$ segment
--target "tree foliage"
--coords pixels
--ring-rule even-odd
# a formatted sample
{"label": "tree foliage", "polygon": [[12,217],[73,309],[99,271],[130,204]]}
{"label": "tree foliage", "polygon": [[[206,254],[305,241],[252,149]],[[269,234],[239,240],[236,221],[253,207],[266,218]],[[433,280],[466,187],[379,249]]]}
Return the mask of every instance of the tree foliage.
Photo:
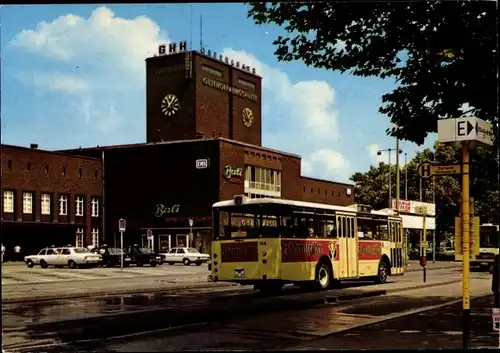
{"label": "tree foliage", "polygon": [[[476,210],[476,215],[480,216],[482,223],[499,223],[498,210],[500,206],[499,201],[499,195],[498,156],[492,148],[476,148],[471,154],[470,195],[475,198]],[[438,235],[452,231],[454,224],[454,217],[459,216],[461,195],[461,181],[459,176],[442,176],[436,178],[435,182],[431,179],[422,180],[422,202],[436,202],[437,220],[436,226]],[[444,164],[457,164],[460,160],[460,150],[445,144],[435,143],[433,150],[427,149],[417,153],[415,157],[404,166],[400,172],[400,198],[405,199],[405,185],[407,189],[407,200],[420,200],[420,180],[417,170],[418,165],[425,162]],[[388,191],[389,166],[383,162],[377,166],[373,166],[365,173],[355,173],[351,178],[356,187],[355,197],[357,203],[372,205],[377,209],[387,207],[389,198]],[[396,198],[396,166],[392,165],[390,169],[391,173],[391,189],[392,197]]]}
{"label": "tree foliage", "polygon": [[394,79],[398,86],[395,90],[383,95],[380,112],[388,115],[397,128],[386,131],[393,136],[421,144],[430,132],[437,132],[437,118],[457,117],[463,113],[459,110],[464,103],[474,107],[469,113],[494,123],[498,122],[497,111],[497,99],[496,2],[463,2],[434,1],[430,2],[271,2],[250,3],[248,15],[258,24],[272,23],[283,27],[287,35],[278,37],[273,43],[276,47],[275,54],[280,61],[303,61],[306,65],[361,76],[371,76]]}

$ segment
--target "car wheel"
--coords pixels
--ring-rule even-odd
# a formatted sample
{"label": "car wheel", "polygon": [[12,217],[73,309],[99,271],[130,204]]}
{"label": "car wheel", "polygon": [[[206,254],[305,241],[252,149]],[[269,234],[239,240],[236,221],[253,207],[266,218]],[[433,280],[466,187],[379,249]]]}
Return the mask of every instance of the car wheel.
{"label": "car wheel", "polygon": [[202,262],[201,261],[197,261],[195,264],[197,265],[195,266],[201,266],[202,264]]}
{"label": "car wheel", "polygon": [[75,269],[77,268],[77,264],[72,260],[69,260],[68,263],[69,268],[71,269]]}
{"label": "car wheel", "polygon": [[382,260],[379,262],[378,273],[376,280],[375,278],[375,283],[378,284],[383,284],[387,282],[388,272],[388,266],[386,261]]}
{"label": "car wheel", "polygon": [[155,262],[151,262],[150,265],[150,267],[156,267],[157,265],[157,263]]}
{"label": "car wheel", "polygon": [[143,263],[141,262],[137,262],[136,265],[138,267],[143,267]]}
{"label": "car wheel", "polygon": [[34,264],[32,260],[28,260],[27,259],[26,264],[28,268],[33,268],[35,264]]}
{"label": "car wheel", "polygon": [[183,258],[183,263],[185,266],[189,266],[191,263],[191,261],[189,259],[185,258],[184,260]]}
{"label": "car wheel", "polygon": [[45,262],[47,261],[41,260],[40,263],[41,268],[45,269],[48,268],[48,264]]}

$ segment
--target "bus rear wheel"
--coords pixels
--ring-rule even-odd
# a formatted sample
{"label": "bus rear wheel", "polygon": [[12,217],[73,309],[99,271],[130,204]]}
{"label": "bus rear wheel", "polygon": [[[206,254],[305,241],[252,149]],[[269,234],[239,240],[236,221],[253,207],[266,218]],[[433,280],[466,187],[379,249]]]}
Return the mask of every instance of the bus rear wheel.
{"label": "bus rear wheel", "polygon": [[387,282],[388,272],[389,271],[387,262],[383,260],[382,259],[379,263],[378,272],[375,281],[376,284],[383,284]]}
{"label": "bus rear wheel", "polygon": [[329,264],[323,263],[318,264],[318,265],[316,269],[316,285],[318,289],[325,290],[330,288],[332,284],[332,274],[331,267],[327,265]]}

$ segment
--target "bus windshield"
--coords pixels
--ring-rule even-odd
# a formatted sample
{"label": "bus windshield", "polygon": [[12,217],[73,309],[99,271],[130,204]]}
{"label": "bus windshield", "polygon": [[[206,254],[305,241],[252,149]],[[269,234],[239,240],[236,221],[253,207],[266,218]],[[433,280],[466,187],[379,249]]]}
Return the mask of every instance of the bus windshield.
{"label": "bus windshield", "polygon": [[481,226],[480,229],[480,247],[483,248],[498,248],[499,244],[500,236],[498,228],[498,226]]}

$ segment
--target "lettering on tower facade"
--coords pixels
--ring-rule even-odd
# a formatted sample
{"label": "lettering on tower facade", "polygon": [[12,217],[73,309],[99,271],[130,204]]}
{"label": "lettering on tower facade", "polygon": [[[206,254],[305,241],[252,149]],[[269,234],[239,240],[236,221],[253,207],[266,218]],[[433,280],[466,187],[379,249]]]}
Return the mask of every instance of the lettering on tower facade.
{"label": "lettering on tower facade", "polygon": [[216,89],[220,91],[225,92],[244,98],[248,99],[252,101],[257,102],[258,98],[257,94],[251,93],[247,91],[229,85],[223,82],[218,81],[207,77],[203,77],[202,80],[203,85]]}

